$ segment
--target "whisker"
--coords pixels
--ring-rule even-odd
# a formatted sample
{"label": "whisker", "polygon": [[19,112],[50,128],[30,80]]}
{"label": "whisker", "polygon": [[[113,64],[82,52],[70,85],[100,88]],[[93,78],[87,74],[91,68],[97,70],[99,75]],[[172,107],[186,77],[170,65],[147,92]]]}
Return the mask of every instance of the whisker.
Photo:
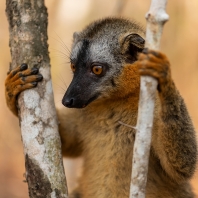
{"label": "whisker", "polygon": [[[61,86],[54,82],[55,85],[60,89],[65,92],[66,90]],[[66,87],[66,89],[67,89],[67,88]]]}
{"label": "whisker", "polygon": [[60,75],[60,78],[67,90],[68,87],[63,77]]}
{"label": "whisker", "polygon": [[[64,55],[60,54],[53,54],[55,55],[51,55],[51,57],[58,57],[66,59],[69,58]],[[67,62],[70,63],[70,62],[71,61]]]}
{"label": "whisker", "polygon": [[68,55],[60,50],[52,48],[49,48],[52,50],[58,53],[65,55],[69,58],[70,58],[69,55]]}
{"label": "whisker", "polygon": [[70,54],[70,52],[66,46],[65,47],[65,43],[64,46],[61,41],[53,37],[52,38],[58,42],[59,42],[60,45],[66,52]]}
{"label": "whisker", "polygon": [[63,63],[58,63],[58,67],[59,66],[65,65],[63,66],[70,64],[70,62],[61,62]]}
{"label": "whisker", "polygon": [[70,53],[68,54],[71,54],[71,52],[67,46],[63,41],[59,35],[58,35],[56,31],[54,31],[56,35],[59,39],[60,40],[57,40],[66,51]]}
{"label": "whisker", "polygon": [[66,91],[68,87],[66,81],[65,83],[65,79],[61,76],[63,75],[57,75],[56,73],[56,76],[60,79],[63,84],[65,88],[66,89],[63,88],[59,85],[58,84],[56,85],[62,88],[64,92]]}

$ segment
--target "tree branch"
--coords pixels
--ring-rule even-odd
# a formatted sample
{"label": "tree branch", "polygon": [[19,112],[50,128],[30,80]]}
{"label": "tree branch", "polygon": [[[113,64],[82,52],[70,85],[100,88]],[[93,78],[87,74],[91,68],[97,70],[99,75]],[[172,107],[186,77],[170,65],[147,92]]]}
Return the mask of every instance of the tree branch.
{"label": "tree branch", "polygon": [[9,42],[12,60],[11,70],[22,63],[27,63],[30,68],[37,67],[43,76],[43,81],[39,83],[37,88],[27,90],[20,94],[18,101],[20,125],[22,138],[24,149],[26,172],[26,177],[29,189],[29,196],[32,198],[44,198],[48,197],[59,198],[64,198],[68,197],[67,188],[62,159],[61,150],[61,144],[58,129],[56,112],[53,97],[53,93],[50,72],[50,63],[47,40],[47,10],[44,4],[44,0],[23,0],[6,0],[6,12],[9,24],[10,40]]}
{"label": "tree branch", "polygon": [[[141,81],[139,107],[137,125],[136,139],[135,140],[133,153],[132,172],[132,176],[130,188],[130,198],[145,198],[145,191],[147,179],[148,166],[150,150],[151,139],[152,135],[153,122],[155,99],[157,84],[157,80],[151,77],[147,76],[142,76]],[[160,45],[160,40],[164,23],[168,20],[168,16],[165,11],[167,0],[152,0],[149,12],[146,15],[147,22],[146,37],[146,43],[145,47],[156,50],[158,50]]]}

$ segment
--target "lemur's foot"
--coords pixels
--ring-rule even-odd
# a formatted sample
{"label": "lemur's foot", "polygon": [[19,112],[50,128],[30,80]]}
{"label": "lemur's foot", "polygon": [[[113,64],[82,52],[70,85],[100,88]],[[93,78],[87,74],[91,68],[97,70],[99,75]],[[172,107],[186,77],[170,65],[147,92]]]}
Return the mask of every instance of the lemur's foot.
{"label": "lemur's foot", "polygon": [[15,115],[18,115],[18,113],[16,105],[17,96],[23,91],[37,86],[37,83],[43,79],[43,77],[42,75],[38,73],[38,68],[34,68],[30,69],[28,68],[27,64],[24,63],[20,66],[19,66],[8,73],[8,75],[5,81],[5,91],[6,101],[9,108]]}
{"label": "lemur's foot", "polygon": [[162,53],[158,51],[146,49],[145,49],[139,54],[138,59],[138,63],[140,75],[152,76],[153,77],[157,79],[159,84],[158,83],[158,88],[159,92],[163,92],[168,86],[172,84],[171,72],[170,68],[170,64],[165,54]]}

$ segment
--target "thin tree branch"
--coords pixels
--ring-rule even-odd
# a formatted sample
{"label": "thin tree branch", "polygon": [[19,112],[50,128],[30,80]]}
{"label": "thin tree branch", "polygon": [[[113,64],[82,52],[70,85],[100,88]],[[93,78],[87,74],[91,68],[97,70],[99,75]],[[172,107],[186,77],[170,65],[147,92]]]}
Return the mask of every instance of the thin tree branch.
{"label": "thin tree branch", "polygon": [[[130,188],[130,198],[145,198],[145,192],[147,179],[148,165],[149,158],[153,124],[154,109],[155,101],[155,97],[157,85],[157,80],[151,77],[147,76],[142,76],[141,79],[140,96],[138,116],[136,137],[134,145],[133,155],[132,170],[132,176]],[[146,37],[146,47],[151,49],[158,50],[160,45],[160,40],[164,23],[168,20],[168,16],[165,11],[167,0],[152,0],[149,12],[146,15],[147,22]]]}

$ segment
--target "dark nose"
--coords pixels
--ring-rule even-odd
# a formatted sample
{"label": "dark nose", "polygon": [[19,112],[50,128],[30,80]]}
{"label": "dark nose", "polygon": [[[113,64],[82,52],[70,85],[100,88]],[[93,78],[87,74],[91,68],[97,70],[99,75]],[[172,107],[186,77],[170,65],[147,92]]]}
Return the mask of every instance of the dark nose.
{"label": "dark nose", "polygon": [[72,98],[68,98],[64,99],[63,97],[62,103],[63,105],[69,108],[73,107],[74,103],[74,99]]}

